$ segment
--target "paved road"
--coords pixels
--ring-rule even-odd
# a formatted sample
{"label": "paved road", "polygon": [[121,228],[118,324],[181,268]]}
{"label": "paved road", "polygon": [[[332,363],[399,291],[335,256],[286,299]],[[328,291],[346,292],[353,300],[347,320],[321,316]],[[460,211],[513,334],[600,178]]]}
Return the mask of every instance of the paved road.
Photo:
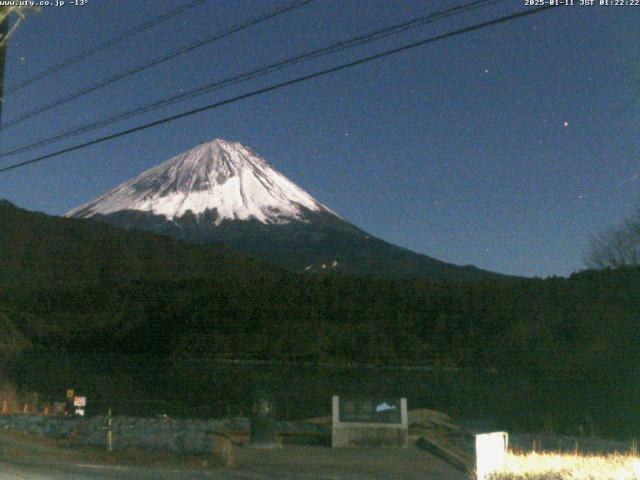
{"label": "paved road", "polygon": [[36,465],[29,462],[10,462],[0,461],[0,480],[82,480],[123,479],[189,479],[214,478],[210,474],[192,473],[187,474],[183,472],[159,471],[137,468],[75,464],[77,465],[68,464],[64,465],[60,464]]}
{"label": "paved road", "polygon": [[79,458],[76,452],[24,441],[0,433],[0,480],[101,480],[105,479],[140,480],[189,480],[202,479],[233,480],[369,480],[383,479],[396,480],[424,479],[447,480],[465,480],[465,476],[438,459],[416,448],[393,450],[355,449],[334,449],[318,447],[289,446],[275,450],[265,450],[245,448],[237,449],[239,467],[234,469],[184,470],[153,467],[97,465]]}
{"label": "paved road", "polygon": [[215,475],[215,471],[200,472],[196,471],[183,471],[150,467],[98,465],[88,461],[83,461],[75,452],[25,441],[8,435],[0,434],[0,480],[84,480],[121,479],[125,480],[170,479],[189,479],[226,478]]}

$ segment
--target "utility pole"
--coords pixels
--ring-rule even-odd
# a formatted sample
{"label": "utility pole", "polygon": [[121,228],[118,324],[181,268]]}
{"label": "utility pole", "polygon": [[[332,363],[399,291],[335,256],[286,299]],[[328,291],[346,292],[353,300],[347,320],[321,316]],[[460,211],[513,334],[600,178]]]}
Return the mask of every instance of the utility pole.
{"label": "utility pole", "polygon": [[2,123],[2,112],[4,100],[4,81],[5,63],[7,43],[7,38],[9,30],[9,6],[4,6],[0,8],[0,128]]}
{"label": "utility pole", "polygon": [[[39,12],[39,8],[31,7],[18,7],[0,6],[0,127],[1,129],[2,114],[4,99],[4,82],[6,51],[8,43],[8,39],[25,17],[24,13],[29,10]],[[14,13],[18,17],[11,29],[9,27],[10,14]]]}

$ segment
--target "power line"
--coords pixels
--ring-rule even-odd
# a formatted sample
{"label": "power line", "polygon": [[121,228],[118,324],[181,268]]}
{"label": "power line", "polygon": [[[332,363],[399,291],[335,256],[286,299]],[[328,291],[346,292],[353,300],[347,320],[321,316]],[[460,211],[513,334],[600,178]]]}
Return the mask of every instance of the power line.
{"label": "power line", "polygon": [[133,36],[185,12],[203,3],[208,0],[195,0],[191,2],[154,18],[123,33],[105,42],[69,58],[7,89],[6,95],[8,95],[37,81],[53,74],[67,67]]}
{"label": "power line", "polygon": [[282,82],[211,104],[158,120],[86,142],[9,166],[0,168],[1,173],[38,162],[101,143],[177,120],[186,117],[270,92],[353,67],[442,40],[503,23],[523,17],[540,13],[556,6],[552,5],[547,5],[490,20],[467,27],[388,50],[347,63]]}
{"label": "power line", "polygon": [[7,128],[20,123],[27,119],[67,103],[123,79],[170,60],[184,54],[258,24],[311,3],[316,0],[294,0],[293,2],[252,19],[205,37],[186,46],[180,48],[132,68],[119,73],[95,84],[77,91],[43,106],[27,112],[6,123],[3,128]]}
{"label": "power line", "polygon": [[169,11],[118,35],[105,42],[60,62],[31,77],[16,84],[7,89],[6,95],[11,94],[35,82],[53,74],[88,57],[113,46],[122,41],[156,26],[203,3],[208,0],[193,0],[191,2]]}
{"label": "power line", "polygon": [[90,124],[72,128],[62,133],[0,152],[0,158],[25,152],[85,133],[145,113],[216,90],[250,80],[311,60],[347,49],[359,46],[413,29],[446,18],[475,10],[493,4],[499,3],[505,0],[477,0],[472,2],[417,18],[342,41],[267,65],[225,79],[199,86],[190,90],[107,118]]}

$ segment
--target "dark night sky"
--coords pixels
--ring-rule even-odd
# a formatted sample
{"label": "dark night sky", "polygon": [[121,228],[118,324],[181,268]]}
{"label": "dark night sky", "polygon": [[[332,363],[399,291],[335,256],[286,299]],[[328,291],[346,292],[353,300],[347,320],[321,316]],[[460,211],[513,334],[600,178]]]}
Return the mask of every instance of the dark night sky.
{"label": "dark night sky", "polygon": [[[633,99],[640,94],[640,7],[573,7],[559,8],[433,44],[358,67],[224,107],[0,175],[0,196],[28,209],[60,214],[150,167],[204,141],[219,137],[244,143],[325,204],[356,225],[388,241],[443,260],[506,273],[530,276],[566,275],[580,268],[589,235],[619,222],[637,206],[640,183],[640,102]],[[365,32],[458,4],[451,1],[320,1],[190,53],[2,131],[2,149],[54,134],[204,83]],[[282,5],[283,1],[211,1],[6,98],[3,121],[217,30]],[[90,0],[86,7],[47,7],[24,22],[9,43],[5,83],[9,86],[184,2],[165,0]],[[284,71],[259,80],[209,94],[28,154],[0,159],[1,166],[263,86],[406,43],[524,9],[524,0],[507,0],[502,3]]]}

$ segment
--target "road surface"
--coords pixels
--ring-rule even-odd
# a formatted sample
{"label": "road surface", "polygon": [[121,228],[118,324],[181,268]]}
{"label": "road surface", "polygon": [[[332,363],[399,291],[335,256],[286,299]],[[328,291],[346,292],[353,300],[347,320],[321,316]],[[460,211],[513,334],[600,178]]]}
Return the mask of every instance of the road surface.
{"label": "road surface", "polygon": [[238,467],[233,469],[214,468],[205,470],[198,470],[137,466],[102,465],[82,458],[77,451],[30,442],[0,433],[0,480],[100,480],[104,479],[141,480],[190,480],[194,479],[241,480],[372,480],[376,479],[407,480],[416,478],[442,480],[463,480],[467,477],[435,457],[414,447],[406,449],[335,449],[319,447],[290,446],[274,450],[237,448]]}

